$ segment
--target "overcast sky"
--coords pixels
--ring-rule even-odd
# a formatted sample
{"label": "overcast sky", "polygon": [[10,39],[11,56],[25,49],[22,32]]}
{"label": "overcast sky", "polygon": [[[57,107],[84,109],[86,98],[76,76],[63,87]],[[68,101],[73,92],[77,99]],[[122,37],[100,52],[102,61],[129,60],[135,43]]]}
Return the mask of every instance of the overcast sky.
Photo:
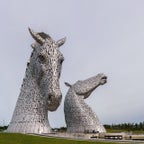
{"label": "overcast sky", "polygon": [[12,0],[0,0],[0,53],[1,51],[0,60],[0,125],[9,123],[11,119],[18,96],[20,92],[20,89],[25,72],[26,64],[29,59],[32,50],[30,46],[34,41],[28,31],[28,27],[30,27],[35,31],[39,32],[43,31],[51,36],[55,41],[66,36],[67,40],[65,44],[60,49],[66,59],[63,64],[62,73],[60,80],[61,90],[63,94],[63,100],[57,111],[49,114],[50,123],[52,127],[58,127],[65,126],[63,107],[63,102],[68,89],[63,83],[66,81],[72,84],[79,80],[86,79],[99,73],[103,73],[108,76],[108,80],[107,84],[97,88],[86,101],[96,113],[103,124],[130,122],[137,122],[144,121],[144,57],[144,0],[58,0]]}

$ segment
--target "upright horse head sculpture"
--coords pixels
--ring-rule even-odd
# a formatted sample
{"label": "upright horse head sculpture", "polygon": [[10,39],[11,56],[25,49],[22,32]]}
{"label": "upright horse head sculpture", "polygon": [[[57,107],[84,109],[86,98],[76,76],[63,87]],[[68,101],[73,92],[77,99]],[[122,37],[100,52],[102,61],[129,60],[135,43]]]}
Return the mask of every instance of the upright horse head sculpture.
{"label": "upright horse head sculpture", "polygon": [[23,83],[21,87],[21,91],[14,111],[12,119],[7,131],[9,132],[32,133],[47,133],[51,131],[48,120],[48,111],[55,111],[58,107],[60,104],[62,96],[60,89],[59,82],[61,71],[62,61],[63,63],[64,58],[60,51],[59,52],[59,47],[63,45],[65,42],[65,38],[62,39],[58,41],[54,41],[50,36],[42,32],[38,33],[32,31],[29,27],[29,31],[32,37],[34,38],[35,42],[31,45],[33,49],[33,51],[30,58],[30,62],[28,62],[25,77],[23,81]]}
{"label": "upright horse head sculpture", "polygon": [[36,80],[39,86],[41,95],[44,97],[47,97],[47,103],[48,101],[47,107],[48,105],[48,110],[53,111],[55,111],[59,105],[61,101],[62,95],[60,90],[59,81],[61,70],[62,63],[64,59],[63,55],[60,53],[59,48],[60,46],[64,44],[65,40],[65,38],[62,39],[56,42],[48,35],[42,32],[43,33],[36,33],[29,29],[30,33],[32,36],[36,41],[35,43],[31,45],[34,50],[31,59],[31,63],[30,63],[33,76]]}

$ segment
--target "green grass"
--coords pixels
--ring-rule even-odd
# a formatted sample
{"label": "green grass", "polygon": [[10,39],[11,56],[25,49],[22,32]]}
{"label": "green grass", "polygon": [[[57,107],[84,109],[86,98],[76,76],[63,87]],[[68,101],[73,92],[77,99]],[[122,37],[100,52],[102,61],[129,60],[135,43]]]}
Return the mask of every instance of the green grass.
{"label": "green grass", "polygon": [[4,133],[3,133],[0,133],[0,144],[115,144],[111,142],[98,142],[82,141],[71,140],[61,139],[51,138],[36,136],[21,134]]}

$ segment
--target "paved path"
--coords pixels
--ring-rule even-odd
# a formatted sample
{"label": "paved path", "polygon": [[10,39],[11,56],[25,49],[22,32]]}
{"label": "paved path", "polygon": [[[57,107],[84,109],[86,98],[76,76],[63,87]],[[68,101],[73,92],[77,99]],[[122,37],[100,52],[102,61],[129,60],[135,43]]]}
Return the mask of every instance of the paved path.
{"label": "paved path", "polygon": [[112,142],[116,143],[131,144],[144,144],[144,141],[136,140],[115,140],[105,139],[101,139],[97,138],[99,139],[95,138],[91,139],[79,137],[65,137],[61,135],[62,136],[58,136],[54,134],[29,134],[32,135],[44,137],[53,138],[61,139],[74,140],[85,141],[100,142]]}

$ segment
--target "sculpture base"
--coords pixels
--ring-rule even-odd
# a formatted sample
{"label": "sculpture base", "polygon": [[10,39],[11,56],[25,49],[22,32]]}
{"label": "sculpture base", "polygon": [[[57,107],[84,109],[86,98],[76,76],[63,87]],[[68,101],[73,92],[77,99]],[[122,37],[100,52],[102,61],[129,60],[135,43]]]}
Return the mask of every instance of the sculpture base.
{"label": "sculpture base", "polygon": [[7,132],[16,133],[38,133],[36,134],[45,133],[51,133],[51,128],[42,124],[38,122],[34,122],[36,123],[11,123],[8,127]]}
{"label": "sculpture base", "polygon": [[88,126],[84,125],[86,126],[82,125],[83,126],[80,125],[76,127],[68,127],[67,132],[70,133],[106,133],[106,131],[104,127],[102,126],[104,125],[95,125],[93,126],[87,125]]}

